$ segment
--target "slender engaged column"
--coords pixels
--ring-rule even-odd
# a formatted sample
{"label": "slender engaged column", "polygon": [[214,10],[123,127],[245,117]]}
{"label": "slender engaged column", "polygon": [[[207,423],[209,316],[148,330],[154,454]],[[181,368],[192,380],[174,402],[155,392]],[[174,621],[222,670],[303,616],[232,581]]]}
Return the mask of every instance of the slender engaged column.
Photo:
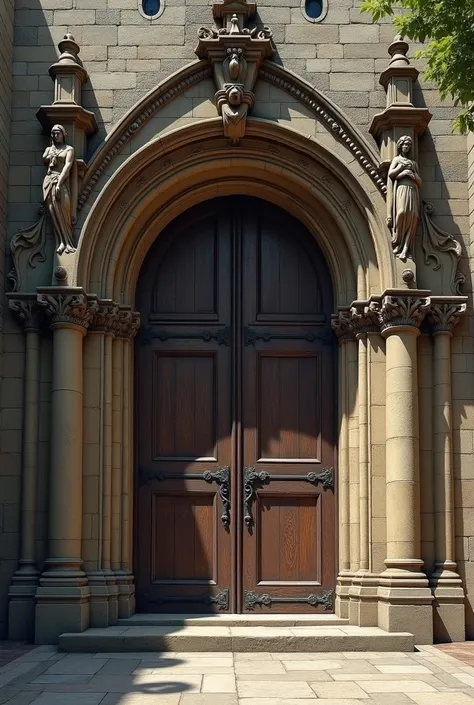
{"label": "slender engaged column", "polygon": [[420,325],[428,311],[430,303],[429,292],[411,290],[409,294],[404,290],[386,292],[382,298],[380,312],[383,335],[386,339],[386,500],[387,522],[387,556],[379,590],[379,625],[390,631],[409,631],[415,634],[416,644],[432,643],[432,598],[426,577],[421,571],[423,563],[420,557],[419,445],[418,390],[417,367],[417,341]]}
{"label": "slender engaged column", "polygon": [[334,315],[332,321],[332,326],[339,342],[339,441],[338,445],[339,453],[338,473],[339,501],[339,571],[336,590],[336,614],[344,619],[349,617],[349,587],[352,581],[352,574],[350,568],[350,523],[349,470],[349,383],[348,352],[350,341],[353,341],[353,334],[350,328],[350,312],[346,310]]}
{"label": "slender engaged column", "polygon": [[432,326],[433,342],[433,429],[434,451],[434,504],[435,526],[435,567],[430,582],[435,598],[435,618],[434,623],[435,635],[439,641],[463,641],[465,636],[464,593],[461,580],[456,570],[455,551],[454,501],[452,426],[451,344],[452,330],[466,309],[466,301],[462,296],[451,299],[433,297],[429,317]]}
{"label": "slender engaged column", "polygon": [[82,519],[83,370],[82,348],[83,339],[93,314],[95,302],[88,300],[83,290],[78,288],[49,287],[38,289],[38,305],[45,307],[45,313],[50,316],[53,333],[53,369],[51,393],[51,460],[49,494],[49,542],[48,555],[37,592],[36,621],[36,643],[56,643],[58,635],[65,631],[82,631],[89,626],[89,590],[81,559]]}
{"label": "slender engaged column", "polygon": [[35,298],[20,298],[10,299],[9,306],[23,325],[25,337],[24,394],[21,518],[21,537],[19,566],[13,577],[9,592],[9,606],[8,633],[10,639],[21,640],[31,640],[34,635],[35,607],[35,597],[39,575],[36,563],[36,511],[38,458],[40,348],[40,314]]}

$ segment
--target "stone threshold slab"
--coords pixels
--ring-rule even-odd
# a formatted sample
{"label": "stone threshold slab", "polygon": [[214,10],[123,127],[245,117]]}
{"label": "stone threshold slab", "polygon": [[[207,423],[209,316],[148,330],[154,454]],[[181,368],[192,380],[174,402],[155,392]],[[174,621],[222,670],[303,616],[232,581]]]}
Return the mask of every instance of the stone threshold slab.
{"label": "stone threshold slab", "polygon": [[235,626],[246,627],[266,626],[277,627],[306,626],[331,626],[348,625],[348,620],[340,618],[333,614],[287,614],[283,615],[277,614],[239,614],[231,615],[219,613],[215,614],[136,614],[131,617],[118,620],[118,626],[124,627],[143,626],[224,626],[231,627]]}
{"label": "stone threshold slab", "polygon": [[338,652],[363,651],[414,652],[414,636],[409,633],[388,633],[376,627],[356,627],[352,626],[316,627],[311,626],[290,628],[274,627],[196,627],[192,626],[176,627],[149,627],[140,627],[97,629],[90,629],[82,633],[64,633],[59,638],[60,651],[93,653],[102,652],[166,652],[170,651],[193,652],[275,652],[279,653],[302,652]]}

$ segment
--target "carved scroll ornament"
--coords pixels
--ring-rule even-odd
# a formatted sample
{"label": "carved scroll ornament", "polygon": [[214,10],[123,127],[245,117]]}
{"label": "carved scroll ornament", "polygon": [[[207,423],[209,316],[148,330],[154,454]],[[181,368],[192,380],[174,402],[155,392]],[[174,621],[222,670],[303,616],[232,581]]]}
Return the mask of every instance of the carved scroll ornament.
{"label": "carved scroll ornament", "polygon": [[440,229],[433,221],[431,217],[434,211],[434,207],[432,203],[423,201],[421,212],[422,220],[422,246],[424,254],[424,260],[426,265],[431,265],[435,271],[441,269],[441,261],[438,253],[445,253],[451,258],[451,265],[450,288],[453,294],[460,295],[462,286],[465,282],[465,276],[458,269],[462,251],[461,245],[457,239],[452,235]]}

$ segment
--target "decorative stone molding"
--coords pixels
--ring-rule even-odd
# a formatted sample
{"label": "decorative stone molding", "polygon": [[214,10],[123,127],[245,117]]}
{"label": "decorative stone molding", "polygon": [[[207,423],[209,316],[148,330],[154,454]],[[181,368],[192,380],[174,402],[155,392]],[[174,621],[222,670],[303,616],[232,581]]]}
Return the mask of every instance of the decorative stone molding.
{"label": "decorative stone molding", "polygon": [[198,43],[195,52],[199,58],[206,58],[212,62],[217,90],[215,97],[218,112],[222,117],[225,136],[229,138],[231,144],[238,144],[245,133],[247,113],[254,103],[255,99],[253,91],[257,79],[259,67],[264,58],[271,56],[275,50],[271,30],[267,27],[250,29],[244,26],[246,20],[254,16],[256,11],[256,4],[245,0],[215,0],[213,4],[213,16],[218,29],[202,27],[198,30]]}
{"label": "decorative stone molding", "polygon": [[422,233],[422,246],[424,254],[424,260],[426,265],[431,265],[435,271],[440,269],[442,264],[438,253],[444,253],[449,256],[451,263],[450,288],[452,293],[456,295],[460,295],[462,286],[465,282],[465,276],[458,269],[462,251],[461,244],[454,236],[442,230],[433,222],[432,217],[434,210],[433,204],[427,201],[423,201],[421,211]]}
{"label": "decorative stone molding", "polygon": [[433,334],[440,333],[447,333],[451,334],[454,328],[458,323],[461,317],[467,311],[467,297],[431,297],[431,304],[427,316],[427,320]]}
{"label": "decorative stone molding", "polygon": [[191,87],[210,77],[213,73],[210,63],[203,61],[196,61],[178,72],[159,85],[154,91],[147,95],[130,111],[119,122],[109,134],[107,139],[95,153],[84,175],[82,190],[78,202],[78,211],[82,208],[96,184],[113,159],[142,127],[162,108]]}
{"label": "decorative stone molding", "polygon": [[386,91],[386,107],[383,112],[375,115],[369,128],[370,132],[380,147],[380,172],[385,175],[391,162],[396,156],[396,144],[402,135],[408,135],[413,141],[413,158],[416,162],[418,158],[418,138],[425,130],[432,116],[428,108],[415,108],[413,102],[413,86],[420,72],[410,62],[407,56],[409,44],[397,35],[388,50],[391,57],[388,67],[381,75],[379,81]]}
{"label": "decorative stone molding", "polygon": [[308,83],[282,67],[267,61],[265,61],[259,73],[260,78],[286,92],[312,112],[325,128],[347,148],[369,176],[381,194],[386,194],[386,181],[380,174],[376,155],[370,146],[332,102]]}
{"label": "decorative stone molding", "polygon": [[41,204],[38,209],[39,218],[34,225],[28,228],[18,229],[14,234],[10,242],[10,250],[13,262],[13,267],[6,277],[12,282],[12,291],[16,292],[20,290],[22,285],[22,261],[24,253],[29,252],[25,266],[34,269],[37,263],[45,262],[46,258],[45,252],[46,240],[46,226],[47,222],[44,204]]}
{"label": "decorative stone molding", "polygon": [[396,326],[410,326],[419,328],[430,308],[430,292],[426,290],[410,290],[409,295],[403,290],[390,290],[385,292],[380,299],[378,311],[381,328],[382,333],[387,330]]}
{"label": "decorative stone molding", "polygon": [[135,337],[140,326],[140,314],[132,311],[130,307],[120,306],[118,316],[115,333],[116,337],[131,340]]}
{"label": "decorative stone molding", "polygon": [[349,340],[354,340],[354,333],[351,324],[352,317],[350,309],[346,309],[339,309],[337,313],[331,316],[331,325],[334,332],[338,339],[339,343]]}
{"label": "decorative stone molding", "polygon": [[41,329],[43,318],[43,310],[39,307],[36,299],[36,295],[30,294],[12,296],[7,294],[10,309],[11,309],[15,316],[19,321],[25,331],[32,330],[37,331]]}
{"label": "decorative stone molding", "polygon": [[37,301],[38,305],[44,307],[45,313],[51,320],[51,325],[65,324],[63,323],[79,326],[85,329],[89,327],[97,308],[97,301],[93,298],[88,298],[82,288],[78,287],[46,287],[37,289]]}
{"label": "decorative stone molding", "polygon": [[[94,113],[82,107],[81,96],[82,85],[87,81],[88,75],[79,58],[80,47],[69,32],[59,44],[60,55],[58,61],[50,67],[49,72],[55,86],[54,100],[52,105],[41,106],[36,115],[44,130],[48,132],[54,124],[60,123],[64,125],[70,137],[77,158],[83,160],[86,153],[86,142],[87,136],[94,133],[98,128]],[[81,165],[83,170],[83,161]]]}

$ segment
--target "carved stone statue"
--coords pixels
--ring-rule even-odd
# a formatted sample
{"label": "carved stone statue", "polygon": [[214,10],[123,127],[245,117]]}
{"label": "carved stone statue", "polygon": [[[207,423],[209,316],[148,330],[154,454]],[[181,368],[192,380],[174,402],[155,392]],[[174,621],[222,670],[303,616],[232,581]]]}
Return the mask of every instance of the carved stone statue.
{"label": "carved stone statue", "polygon": [[413,244],[419,218],[420,206],[419,190],[422,184],[422,180],[419,174],[417,162],[409,158],[412,147],[411,137],[404,135],[397,142],[397,155],[391,162],[388,173],[387,186],[387,223],[392,232],[392,244],[394,254],[403,260],[413,257]]}
{"label": "carved stone statue", "polygon": [[43,192],[44,202],[51,221],[56,241],[58,254],[71,253],[76,251],[73,239],[73,227],[76,221],[77,191],[77,180],[76,165],[73,147],[67,144],[67,135],[63,125],[54,125],[51,131],[51,145],[44,151],[43,160],[49,167],[43,183]]}

